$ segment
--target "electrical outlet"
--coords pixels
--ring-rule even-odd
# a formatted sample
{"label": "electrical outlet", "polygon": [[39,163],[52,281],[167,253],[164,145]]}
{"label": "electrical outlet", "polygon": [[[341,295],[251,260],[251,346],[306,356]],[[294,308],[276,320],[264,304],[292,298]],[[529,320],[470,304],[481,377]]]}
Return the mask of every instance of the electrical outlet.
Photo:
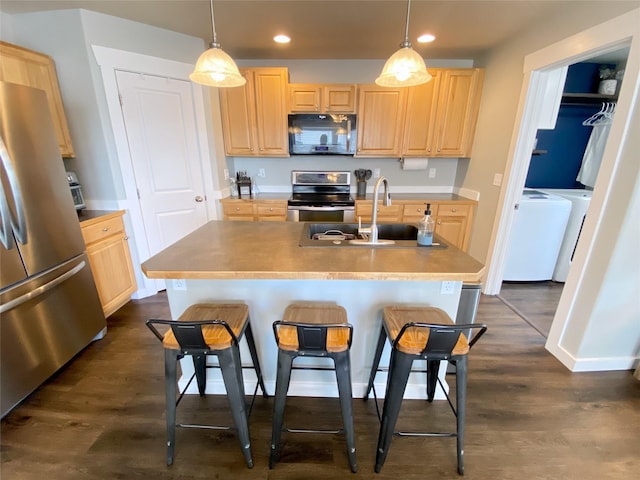
{"label": "electrical outlet", "polygon": [[436,176],[436,169],[434,168],[430,168],[428,174],[429,178],[435,178]]}
{"label": "electrical outlet", "polygon": [[266,172],[264,168],[260,168],[258,172],[258,177],[266,177]]}
{"label": "electrical outlet", "polygon": [[182,279],[176,279],[172,280],[173,289],[175,290],[179,290],[186,291],[187,289],[186,284],[186,280]]}
{"label": "electrical outlet", "polygon": [[441,287],[441,294],[453,294],[455,289],[455,282],[451,281],[443,281]]}
{"label": "electrical outlet", "polygon": [[501,186],[503,175],[499,173],[495,173],[494,175],[493,184],[495,186]]}
{"label": "electrical outlet", "polygon": [[229,178],[229,169],[226,169],[225,167],[224,172],[224,178],[225,180],[229,180],[230,176]]}
{"label": "electrical outlet", "polygon": [[373,171],[373,177],[378,178],[380,177],[381,173],[379,168],[375,168]]}

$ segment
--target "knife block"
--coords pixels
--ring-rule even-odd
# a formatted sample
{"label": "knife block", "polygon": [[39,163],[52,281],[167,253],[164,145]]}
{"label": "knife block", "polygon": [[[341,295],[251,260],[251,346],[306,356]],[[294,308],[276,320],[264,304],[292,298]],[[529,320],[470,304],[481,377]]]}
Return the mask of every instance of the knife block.
{"label": "knife block", "polygon": [[237,180],[238,198],[243,198],[243,196],[246,198],[252,198],[252,183],[250,177],[242,177]]}

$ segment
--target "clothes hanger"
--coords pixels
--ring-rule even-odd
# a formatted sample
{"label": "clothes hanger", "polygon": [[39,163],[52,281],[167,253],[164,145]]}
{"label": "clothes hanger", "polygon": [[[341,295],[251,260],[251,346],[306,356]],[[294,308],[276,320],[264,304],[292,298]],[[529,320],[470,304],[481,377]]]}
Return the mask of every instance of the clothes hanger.
{"label": "clothes hanger", "polygon": [[599,111],[584,121],[583,121],[582,125],[587,126],[603,125],[611,123],[613,116],[615,112],[616,102],[603,102],[600,111]]}

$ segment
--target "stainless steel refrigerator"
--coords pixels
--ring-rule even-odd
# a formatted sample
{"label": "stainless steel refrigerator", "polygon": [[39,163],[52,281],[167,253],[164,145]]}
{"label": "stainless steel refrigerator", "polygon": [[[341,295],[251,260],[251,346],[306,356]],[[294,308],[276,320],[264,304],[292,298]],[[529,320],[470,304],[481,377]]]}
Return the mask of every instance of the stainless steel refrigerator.
{"label": "stainless steel refrigerator", "polygon": [[59,150],[45,94],[41,90],[0,81],[0,291],[0,401],[2,417],[107,328],[86,254],[78,220]]}

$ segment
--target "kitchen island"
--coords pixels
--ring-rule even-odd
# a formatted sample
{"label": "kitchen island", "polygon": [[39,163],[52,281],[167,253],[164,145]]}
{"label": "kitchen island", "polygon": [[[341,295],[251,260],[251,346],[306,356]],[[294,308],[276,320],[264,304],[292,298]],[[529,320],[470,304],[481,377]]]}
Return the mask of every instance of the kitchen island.
{"label": "kitchen island", "polygon": [[[302,247],[299,243],[304,224],[292,222],[244,222],[212,221],[165,249],[142,264],[142,270],[150,278],[167,280],[167,290],[172,318],[177,318],[191,304],[210,301],[244,301],[249,305],[253,330],[267,388],[271,394],[275,391],[277,352],[271,326],[274,320],[279,320],[287,304],[297,301],[329,301],[344,306],[355,331],[351,353],[353,391],[356,398],[364,393],[381,323],[381,310],[384,305],[395,303],[417,303],[439,307],[455,319],[463,283],[479,283],[484,269],[482,264],[452,245],[438,247],[350,246]],[[293,372],[289,394],[296,396],[338,396],[334,372],[308,371]],[[412,374],[406,392],[406,398],[425,398],[425,374]],[[212,373],[207,380],[207,392],[220,393],[224,391],[222,380]],[[191,361],[183,361],[181,387],[185,385],[192,369]],[[252,391],[255,380],[252,370],[245,370],[246,392]],[[305,358],[298,361],[316,365],[329,365],[326,359]],[[376,384],[379,393],[384,394],[385,374],[378,374]],[[241,342],[242,359],[249,359],[245,342]],[[387,345],[381,365],[388,361],[389,349]],[[443,364],[442,376],[447,367]]]}

